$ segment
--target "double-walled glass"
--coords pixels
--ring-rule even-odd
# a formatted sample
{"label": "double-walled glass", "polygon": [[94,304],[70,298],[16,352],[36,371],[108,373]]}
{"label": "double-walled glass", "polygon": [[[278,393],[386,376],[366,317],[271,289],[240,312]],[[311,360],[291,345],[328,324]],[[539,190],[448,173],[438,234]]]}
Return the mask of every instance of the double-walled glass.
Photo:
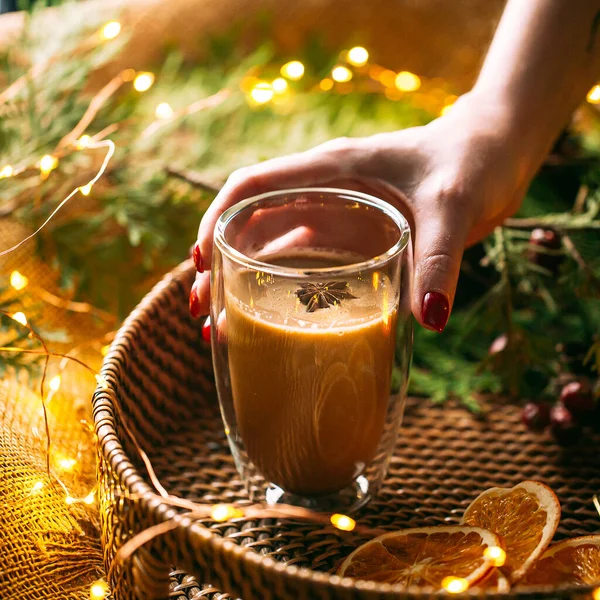
{"label": "double-walled glass", "polygon": [[217,223],[212,271],[212,347],[219,399],[225,429],[236,464],[253,502],[296,504],[318,510],[352,510],[370,500],[384,477],[402,419],[412,344],[407,256],[410,233],[406,219],[391,205],[368,195],[352,191],[310,188],[271,192],[241,202],[224,213]]}

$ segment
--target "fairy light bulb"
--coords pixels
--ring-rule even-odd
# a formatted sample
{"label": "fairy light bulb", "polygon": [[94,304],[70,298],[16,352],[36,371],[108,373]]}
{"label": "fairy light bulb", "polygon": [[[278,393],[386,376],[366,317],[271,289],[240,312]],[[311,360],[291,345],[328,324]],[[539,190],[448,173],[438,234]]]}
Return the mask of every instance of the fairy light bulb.
{"label": "fairy light bulb", "polygon": [[103,26],[101,33],[101,37],[106,40],[110,40],[116,38],[120,34],[121,30],[121,24],[117,21],[112,21]]}
{"label": "fairy light bulb", "polygon": [[94,491],[91,491],[87,496],[83,498],[83,502],[88,505],[89,505],[93,504],[95,499],[95,495]]}
{"label": "fairy light bulb", "polygon": [[44,155],[40,160],[40,170],[42,175],[46,176],[54,169],[55,169],[58,163],[58,159],[54,156],[50,155]]}
{"label": "fairy light bulb", "polygon": [[134,80],[136,76],[136,72],[133,68],[129,68],[124,70],[121,72],[121,77],[124,82],[130,82]]}
{"label": "fairy light bulb", "polygon": [[330,519],[331,523],[338,529],[342,531],[353,531],[356,526],[356,522],[351,518],[345,515],[341,514],[333,514]]}
{"label": "fairy light bulb", "polygon": [[600,587],[598,587],[593,591],[592,596],[593,600],[600,600]]}
{"label": "fairy light bulb", "polygon": [[218,522],[222,522],[236,518],[240,518],[244,516],[243,510],[238,509],[232,505],[223,504],[213,506],[211,513],[211,517],[214,521]]}
{"label": "fairy light bulb", "polygon": [[107,597],[108,591],[108,583],[102,580],[97,580],[99,581],[94,582],[90,588],[90,600],[102,600]]}
{"label": "fairy light bulb", "polygon": [[57,463],[61,470],[66,471],[72,471],[75,466],[76,466],[77,462],[75,459],[71,458],[60,458],[57,462]]}
{"label": "fairy light bulb", "polygon": [[69,495],[65,498],[66,505],[72,505],[76,503],[77,501],[77,500]]}
{"label": "fairy light bulb", "polygon": [[347,59],[348,63],[358,67],[364,66],[367,62],[369,58],[369,53],[364,47],[356,46],[349,50],[347,54]]}
{"label": "fairy light bulb", "polygon": [[328,91],[332,89],[334,85],[333,80],[329,78],[326,78],[321,81],[319,85],[320,89],[324,91]]}
{"label": "fairy light bulb", "polygon": [[264,104],[268,102],[273,98],[274,92],[272,87],[267,83],[262,82],[255,85],[250,94],[255,103]]}
{"label": "fairy light bulb", "polygon": [[441,584],[444,589],[448,592],[452,594],[458,594],[463,592],[467,590],[469,586],[469,583],[466,579],[452,576],[450,576],[443,579]]}
{"label": "fairy light bulb", "polygon": [[88,197],[91,192],[92,188],[92,184],[90,183],[80,187],[79,190],[82,194],[83,195]]}
{"label": "fairy light bulb", "polygon": [[31,494],[36,493],[42,490],[44,486],[44,483],[41,481],[37,481],[34,485],[32,489]]}
{"label": "fairy light bulb", "polygon": [[52,391],[56,392],[60,388],[61,382],[61,376],[59,375],[54,376],[49,382],[49,386]]}
{"label": "fairy light bulb", "polygon": [[19,291],[25,288],[28,284],[28,278],[24,276],[18,271],[11,271],[10,280],[10,284],[15,290]]}
{"label": "fairy light bulb", "polygon": [[14,168],[10,165],[5,165],[0,171],[0,179],[11,177],[14,173]]}
{"label": "fairy light bulb", "polygon": [[596,85],[588,92],[587,96],[587,100],[589,103],[596,104],[600,103],[600,85]]}
{"label": "fairy light bulb", "polygon": [[82,149],[88,148],[91,142],[91,137],[88,135],[83,135],[78,139],[76,143],[76,147],[81,150]]}
{"label": "fairy light bulb", "polygon": [[500,567],[504,565],[506,560],[506,552],[501,547],[497,546],[490,546],[485,549],[484,553],[484,557],[490,560],[495,567]]}
{"label": "fairy light bulb", "polygon": [[136,91],[140,92],[144,92],[150,89],[155,81],[155,77],[153,73],[147,72],[139,72],[135,77],[133,81],[133,86]]}
{"label": "fairy light bulb", "polygon": [[347,82],[351,80],[353,76],[352,72],[346,67],[341,65],[337,65],[339,66],[334,67],[332,71],[331,75],[334,81],[341,83]]}
{"label": "fairy light bulb", "polygon": [[26,315],[22,312],[18,311],[20,312],[17,312],[12,315],[12,319],[24,326],[28,325],[27,324],[27,320]]}
{"label": "fairy light bulb", "polygon": [[166,102],[162,102],[156,107],[155,111],[155,115],[157,119],[165,120],[169,119],[173,116],[174,112],[171,106]]}
{"label": "fairy light bulb", "polygon": [[378,78],[382,85],[386,87],[394,87],[396,80],[396,74],[393,70],[385,69],[380,72]]}
{"label": "fairy light bulb", "polygon": [[287,63],[282,66],[280,71],[282,75],[286,78],[294,81],[299,80],[304,76],[305,72],[305,67],[300,61],[294,60]]}
{"label": "fairy light bulb", "polygon": [[271,86],[275,93],[282,93],[286,91],[288,87],[288,83],[287,82],[284,78],[280,77],[272,81]]}
{"label": "fairy light bulb", "polygon": [[100,351],[102,356],[104,357],[107,356],[110,346],[109,345],[106,345],[102,346]]}
{"label": "fairy light bulb", "polygon": [[420,88],[421,84],[421,80],[419,76],[407,71],[400,71],[396,76],[395,81],[395,85],[397,89],[404,92],[408,92],[415,91]]}

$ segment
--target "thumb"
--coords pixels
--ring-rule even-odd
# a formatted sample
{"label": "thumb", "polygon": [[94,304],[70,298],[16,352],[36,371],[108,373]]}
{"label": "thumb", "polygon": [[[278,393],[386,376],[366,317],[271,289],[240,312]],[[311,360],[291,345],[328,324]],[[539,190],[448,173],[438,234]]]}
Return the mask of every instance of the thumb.
{"label": "thumb", "polygon": [[453,302],[460,270],[460,266],[467,236],[467,220],[461,211],[454,210],[451,214],[446,209],[439,214],[416,214],[416,232],[414,254],[414,274],[412,300],[412,312],[422,326],[442,333],[447,323]]}

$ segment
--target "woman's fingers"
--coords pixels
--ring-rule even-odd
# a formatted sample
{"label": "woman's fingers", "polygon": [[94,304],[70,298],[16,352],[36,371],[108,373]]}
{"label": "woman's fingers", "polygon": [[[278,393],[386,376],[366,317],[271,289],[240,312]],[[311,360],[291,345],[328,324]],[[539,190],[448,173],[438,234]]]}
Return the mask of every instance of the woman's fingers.
{"label": "woman's fingers", "polygon": [[412,310],[415,317],[423,326],[441,333],[447,324],[455,294],[465,244],[471,228],[472,218],[467,200],[457,196],[448,197],[439,193],[437,198],[419,198],[420,208],[415,215],[416,223],[414,254],[414,273],[412,299]]}
{"label": "woman's fingers", "polygon": [[203,217],[199,228],[198,241],[204,265],[209,265],[212,257],[213,232],[217,221],[225,210],[243,200],[258,194],[273,190],[295,187],[313,187],[337,178],[344,167],[341,162],[333,159],[330,153],[313,151],[271,160],[235,172],[227,181]]}
{"label": "woman's fingers", "polygon": [[[235,172],[227,181],[205,214],[200,224],[198,236],[199,251],[204,268],[209,268],[212,257],[213,233],[217,221],[225,210],[243,200],[265,192],[294,187],[313,187],[331,185],[334,181],[369,179],[373,181],[395,180],[395,182],[409,178],[421,158],[415,150],[413,130],[393,134],[380,134],[365,138],[340,138],[327,142],[308,151],[285,157],[273,159]],[[385,186],[389,191],[394,186],[380,183],[380,187]]]}
{"label": "woman's fingers", "polygon": [[191,315],[195,318],[205,315],[208,315],[210,311],[210,272],[205,271],[205,272],[197,274],[196,279],[191,288],[189,299],[189,307]]}

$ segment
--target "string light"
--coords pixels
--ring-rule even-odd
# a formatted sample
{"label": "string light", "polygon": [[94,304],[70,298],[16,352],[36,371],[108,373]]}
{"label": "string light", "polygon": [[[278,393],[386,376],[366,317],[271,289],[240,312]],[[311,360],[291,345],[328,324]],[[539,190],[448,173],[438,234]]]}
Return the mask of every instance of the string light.
{"label": "string light", "polygon": [[10,165],[5,165],[0,171],[0,179],[11,177],[13,175],[14,171],[13,167]]}
{"label": "string light", "polygon": [[69,495],[65,498],[66,505],[72,505],[76,503],[77,501],[77,500]]}
{"label": "string light", "polygon": [[90,591],[90,600],[102,600],[107,597],[108,591],[108,584],[103,580],[98,580],[91,586]]}
{"label": "string light", "polygon": [[211,517],[214,521],[218,522],[222,522],[237,518],[241,518],[245,515],[242,510],[238,509],[232,505],[220,504],[213,507],[211,511]]}
{"label": "string light", "polygon": [[47,176],[53,169],[55,169],[58,164],[58,160],[55,156],[49,155],[44,155],[41,159],[39,164],[41,173],[43,176]]}
{"label": "string light", "polygon": [[305,70],[305,66],[299,61],[295,60],[287,63],[282,66],[280,71],[282,75],[288,79],[295,81],[300,79],[304,76]]}
{"label": "string light", "polygon": [[60,458],[57,462],[57,463],[61,470],[65,471],[69,471],[73,470],[73,469],[77,463],[78,462],[74,459],[64,457],[66,458]]}
{"label": "string light", "polygon": [[271,86],[273,90],[277,93],[282,93],[286,91],[288,87],[288,85],[287,81],[283,78],[276,78],[276,79],[272,81]]}
{"label": "string light", "polygon": [[89,147],[91,141],[91,137],[88,135],[83,135],[77,140],[76,145],[77,149],[81,150]]}
{"label": "string light", "polygon": [[144,92],[150,89],[154,83],[155,77],[153,73],[149,72],[141,72],[136,75],[133,81],[133,86],[136,91],[140,92]]}
{"label": "string light", "polygon": [[400,91],[407,92],[415,91],[420,88],[421,84],[421,80],[419,76],[407,71],[400,71],[395,78],[395,85]]}
{"label": "string light", "polygon": [[15,290],[19,291],[25,288],[28,284],[28,278],[24,276],[18,271],[11,271],[10,280],[10,284]]}
{"label": "string light", "polygon": [[396,73],[388,69],[384,69],[379,75],[379,82],[386,87],[391,87],[395,86],[396,78]]}
{"label": "string light", "polygon": [[171,106],[167,102],[163,102],[158,105],[155,110],[155,117],[162,120],[169,119],[173,116],[174,112]]}
{"label": "string light", "polygon": [[358,67],[364,66],[367,62],[369,58],[369,54],[367,50],[363,47],[357,46],[349,50],[347,54],[347,61],[351,64]]}
{"label": "string light", "polygon": [[484,553],[484,557],[490,560],[495,567],[500,567],[504,565],[506,560],[506,553],[501,547],[497,546],[490,546],[485,549]]}
{"label": "string light", "polygon": [[338,529],[340,530],[349,532],[354,530],[356,526],[356,522],[351,518],[345,515],[341,514],[333,514],[330,519],[331,523]]}
{"label": "string light", "polygon": [[18,311],[20,312],[17,312],[12,315],[12,319],[24,326],[28,325],[27,324],[27,320],[26,315],[22,312]]}
{"label": "string light", "polygon": [[326,78],[321,81],[319,85],[320,89],[324,91],[328,91],[332,89],[334,85],[333,80],[329,78]]}
{"label": "string light", "polygon": [[120,34],[121,30],[121,24],[117,21],[112,21],[103,26],[101,33],[101,37],[106,40],[114,39]]}
{"label": "string light", "polygon": [[250,94],[253,100],[258,104],[264,104],[268,102],[273,98],[274,92],[272,87],[268,83],[262,82],[255,85]]}
{"label": "string light", "polygon": [[61,382],[61,376],[59,375],[54,376],[49,382],[49,386],[52,391],[56,392],[60,388]]}
{"label": "string light", "polygon": [[341,83],[350,81],[353,76],[352,71],[346,67],[341,65],[338,65],[332,69],[331,75],[334,81]]}
{"label": "string light", "polygon": [[596,85],[588,92],[587,96],[587,100],[589,103],[596,104],[600,103],[600,85]]}
{"label": "string light", "polygon": [[92,185],[93,184],[89,183],[85,185],[80,187],[79,190],[82,194],[82,195],[87,196],[91,193]]}
{"label": "string light", "polygon": [[88,505],[90,505],[94,503],[95,498],[95,494],[93,490],[87,495],[87,496],[83,498],[83,502]]}
{"label": "string light", "polygon": [[452,594],[458,594],[463,592],[467,590],[469,586],[469,582],[465,579],[452,576],[448,576],[442,580],[442,587],[448,592]]}
{"label": "string light", "polygon": [[123,70],[120,74],[121,78],[124,82],[129,82],[134,80],[136,76],[136,71],[131,68]]}
{"label": "string light", "polygon": [[34,494],[40,492],[44,486],[44,483],[41,481],[37,481],[34,485],[31,491],[31,494]]}

